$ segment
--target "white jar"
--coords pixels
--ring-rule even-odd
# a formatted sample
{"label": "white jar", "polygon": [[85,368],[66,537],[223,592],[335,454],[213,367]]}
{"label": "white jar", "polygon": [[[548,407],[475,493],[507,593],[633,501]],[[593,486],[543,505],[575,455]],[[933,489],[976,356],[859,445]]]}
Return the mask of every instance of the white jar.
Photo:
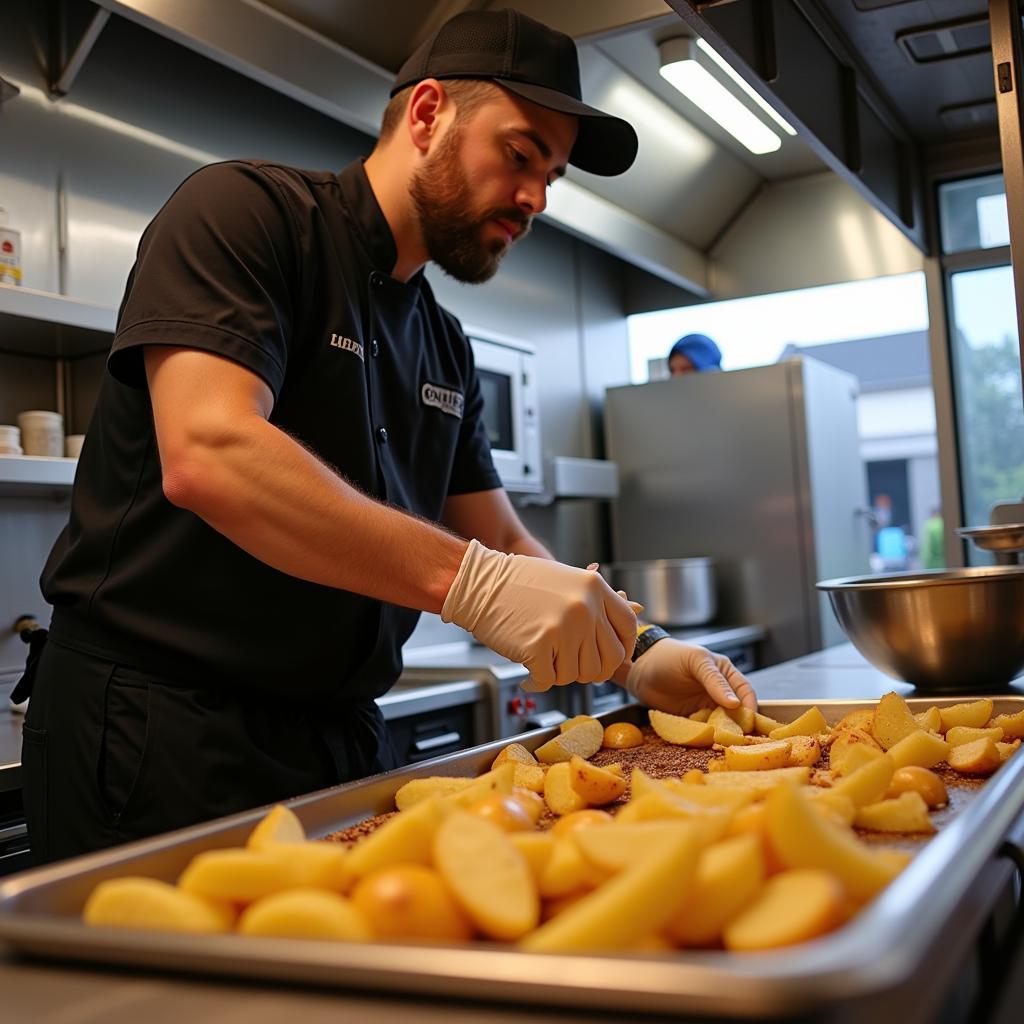
{"label": "white jar", "polygon": [[63,416],[55,412],[42,410],[31,410],[19,414],[18,419],[25,454],[33,456],[62,457],[64,452]]}
{"label": "white jar", "polygon": [[17,426],[9,425],[0,425],[0,455],[20,455],[24,453],[20,443],[21,434],[20,430]]}

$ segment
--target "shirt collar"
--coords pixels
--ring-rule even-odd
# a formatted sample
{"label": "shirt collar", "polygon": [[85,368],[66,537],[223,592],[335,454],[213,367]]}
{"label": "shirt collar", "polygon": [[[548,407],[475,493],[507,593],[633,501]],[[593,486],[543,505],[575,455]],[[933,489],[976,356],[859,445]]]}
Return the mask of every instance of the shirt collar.
{"label": "shirt collar", "polygon": [[397,262],[397,247],[389,225],[382,211],[365,172],[363,159],[358,159],[344,168],[338,176],[342,196],[349,211],[352,224],[374,268],[388,275],[389,283],[418,293],[424,270],[419,271],[406,283],[397,281],[390,276]]}

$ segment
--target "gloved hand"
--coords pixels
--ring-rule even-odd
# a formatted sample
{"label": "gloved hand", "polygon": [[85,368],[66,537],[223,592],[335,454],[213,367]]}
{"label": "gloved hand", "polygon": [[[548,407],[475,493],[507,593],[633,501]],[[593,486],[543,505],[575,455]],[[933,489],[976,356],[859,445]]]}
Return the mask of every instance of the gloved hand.
{"label": "gloved hand", "polygon": [[757,699],[752,686],[724,655],[716,654],[702,647],[681,642],[668,637],[656,642],[627,668],[624,682],[625,688],[638,701],[646,706],[677,715],[688,715],[701,708],[720,705],[730,709],[743,705],[756,711]]}
{"label": "gloved hand", "polygon": [[636,616],[626,600],[613,591],[598,573],[572,567],[548,559],[494,551],[472,540],[441,610],[441,620],[458,624],[496,652],[526,667],[539,687],[606,680],[631,656],[636,637]]}

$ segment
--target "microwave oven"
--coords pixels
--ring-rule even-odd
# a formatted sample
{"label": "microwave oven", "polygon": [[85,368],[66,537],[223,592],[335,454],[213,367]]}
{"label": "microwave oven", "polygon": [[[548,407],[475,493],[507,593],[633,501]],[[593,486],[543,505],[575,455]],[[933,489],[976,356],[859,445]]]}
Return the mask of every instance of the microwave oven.
{"label": "microwave oven", "polygon": [[471,345],[483,400],[483,419],[490,443],[495,467],[506,491],[519,493],[540,492],[544,486],[541,451],[539,399],[535,349],[527,343],[467,327],[466,333]]}

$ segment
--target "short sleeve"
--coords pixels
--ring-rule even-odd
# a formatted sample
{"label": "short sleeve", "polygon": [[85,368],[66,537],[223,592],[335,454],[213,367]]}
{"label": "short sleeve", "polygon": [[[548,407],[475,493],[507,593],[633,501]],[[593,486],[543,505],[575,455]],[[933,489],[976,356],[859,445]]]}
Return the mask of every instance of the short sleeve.
{"label": "short sleeve", "polygon": [[293,282],[298,276],[299,249],[294,217],[278,184],[257,165],[233,161],[201,168],[182,183],[144,232],[122,304],[108,367],[113,376],[129,386],[142,387],[146,383],[141,349],[148,345],[174,345],[205,350],[230,358],[263,377],[277,398],[283,382],[294,312]]}
{"label": "short sleeve", "polygon": [[465,385],[465,404],[448,490],[450,496],[500,488],[502,484],[493,462],[490,445],[483,417],[483,399],[468,339],[463,335],[467,356],[467,375]]}

